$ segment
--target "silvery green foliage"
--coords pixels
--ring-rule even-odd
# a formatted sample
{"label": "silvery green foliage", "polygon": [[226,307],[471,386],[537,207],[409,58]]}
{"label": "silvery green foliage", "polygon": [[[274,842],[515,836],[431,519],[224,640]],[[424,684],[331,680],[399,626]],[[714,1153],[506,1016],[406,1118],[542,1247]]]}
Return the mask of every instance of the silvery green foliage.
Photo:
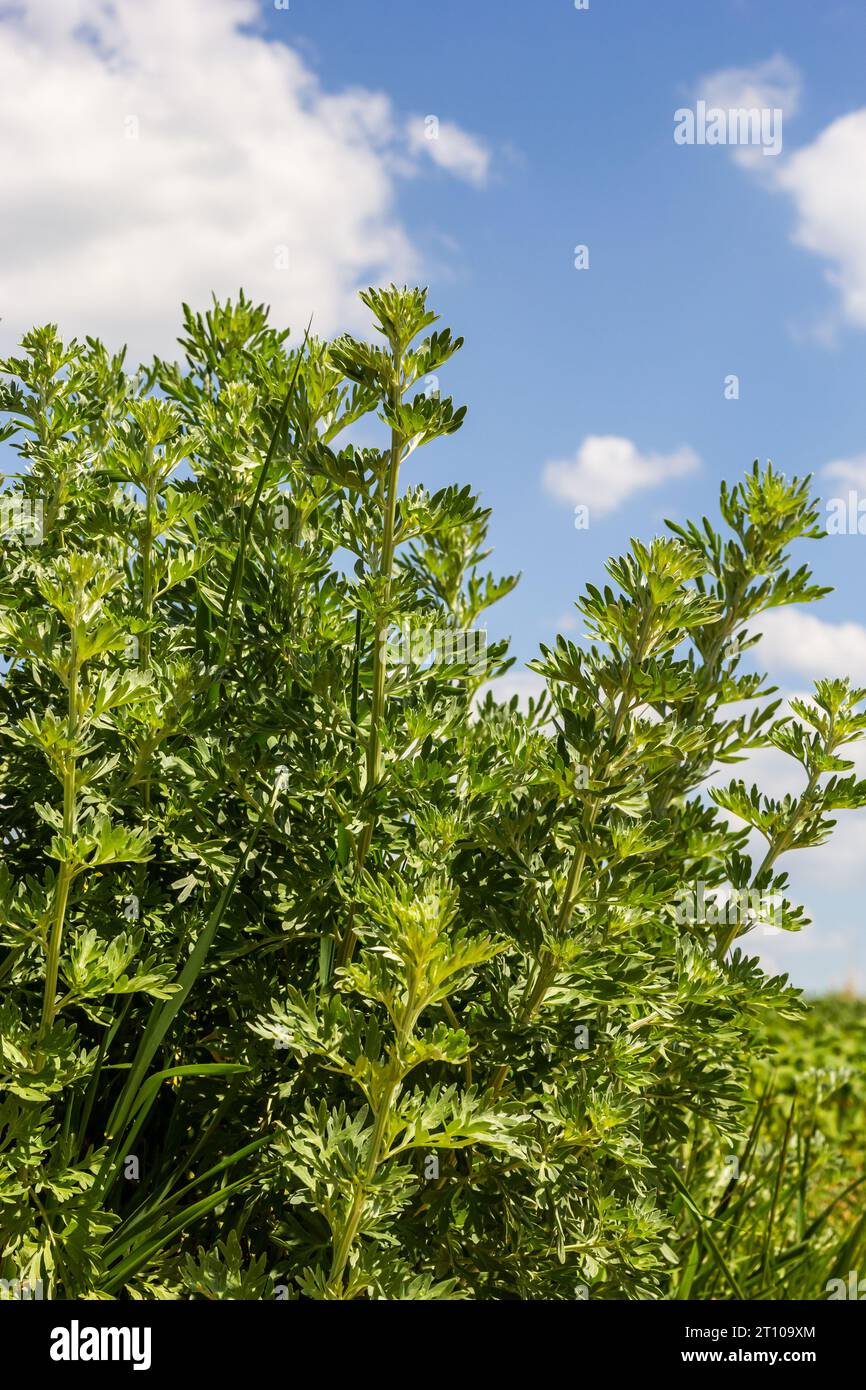
{"label": "silvery green foliage", "polygon": [[[663,1295],[685,1252],[683,1156],[741,1142],[750,1125],[749,1058],[763,1047],[764,1019],[794,1015],[798,996],[743,949],[757,922],[677,910],[689,887],[774,895],[785,929],[804,925],[778,861],[788,851],[825,840],[837,810],[866,803],[846,751],[864,729],[863,692],[831,680],[783,714],[762,679],[739,671],[767,608],[821,597],[806,568],[789,569],[789,546],[820,533],[807,484],[759,467],[721,497],[723,536],[707,521],[631,547],[578,601],[588,643],[560,640],[535,663],[549,692],[524,713],[479,688],[510,665],[503,640],[486,642],[484,670],[447,642],[448,659],[395,661],[388,634],[475,632],[516,581],[486,573],[488,514],[466,487],[427,492],[419,482],[420,448],[459,429],[464,411],[429,386],[460,346],[427,309],[425,292],[392,288],[365,293],[375,341],[306,339],[295,349],[244,296],[199,315],[185,306],[181,365],[157,361],[132,376],[96,342],[63,344],[52,326],[33,331],[3,368],[4,431],[22,460],[12,491],[44,509],[42,543],[4,536],[0,590],[0,834],[0,988],[0,1278],[45,1281],[53,1296],[368,1299],[646,1297]],[[803,764],[803,794],[774,802],[738,779],[705,795],[710,771],[771,745]],[[347,442],[366,419],[378,418],[381,447]],[[754,861],[750,831],[766,842]]]}

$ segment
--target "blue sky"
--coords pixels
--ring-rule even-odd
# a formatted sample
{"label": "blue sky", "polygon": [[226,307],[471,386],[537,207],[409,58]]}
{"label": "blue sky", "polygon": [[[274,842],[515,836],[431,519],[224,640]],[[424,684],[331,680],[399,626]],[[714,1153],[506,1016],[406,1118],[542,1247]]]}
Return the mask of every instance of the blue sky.
{"label": "blue sky", "polygon": [[[790,473],[814,472],[822,496],[866,495],[866,9],[860,0],[717,0],[712,5],[593,0],[580,12],[570,0],[410,3],[394,0],[291,0],[287,10],[261,0],[149,0],[112,15],[94,0],[23,0],[15,14],[0,13],[0,124],[8,173],[0,252],[0,354],[30,321],[58,317],[65,331],[129,339],[133,356],[169,348],[182,296],[198,303],[243,284],[297,330],[314,308],[321,332],[359,324],[352,307],[353,287],[394,273],[428,283],[432,304],[467,343],[443,374],[442,388],[470,406],[463,431],[415,456],[413,481],[471,483],[492,508],[496,569],[524,576],[490,625],[511,635],[521,664],[573,620],[573,598],[634,535],[650,537],[666,517],[713,513],[720,479],[736,479],[758,456]],[[801,940],[774,939],[761,947],[768,961],[810,987],[866,986],[862,901],[866,886],[866,822],[855,817],[820,854],[788,858],[794,884],[817,920]],[[866,685],[866,634],[860,602],[866,535],[838,535],[806,550],[819,578],[838,591],[804,619],[784,617],[768,633],[767,664],[783,691],[807,690],[813,676],[848,669]],[[674,112],[704,97],[731,106],[745,93],[783,111],[782,153],[674,143]],[[773,786],[785,786],[785,769],[765,755],[757,765]],[[590,503],[590,529],[574,530],[574,500]],[[440,141],[426,141],[420,127],[431,114],[440,122]],[[274,247],[287,246],[289,274],[275,270]],[[588,246],[589,268],[574,269],[575,246]],[[739,377],[739,399],[724,398],[728,375]]]}
{"label": "blue sky", "polygon": [[[416,242],[425,249],[432,302],[468,343],[445,383],[470,409],[462,435],[418,459],[430,482],[467,477],[493,506],[498,563],[526,577],[505,613],[520,657],[531,657],[540,638],[551,637],[583,579],[596,575],[609,552],[669,514],[687,515],[713,505],[720,479],[735,477],[756,458],[772,458],[788,473],[808,472],[866,449],[865,326],[842,325],[831,348],[809,334],[835,305],[820,258],[792,244],[791,202],[737,167],[725,148],[675,147],[672,118],[706,72],[757,64],[781,52],[802,71],[801,111],[785,126],[785,142],[807,144],[827,123],[865,103],[866,7],[802,3],[608,4],[593,0],[585,13],[566,3],[398,4],[292,0],[290,15],[272,14],[270,32],[294,39],[327,84],[381,87],[404,109],[436,113],[479,135],[493,152],[489,184],[480,191],[443,175],[402,183],[399,203]],[[704,461],[697,475],[637,497],[584,532],[575,532],[571,515],[538,486],[544,460],[572,455],[587,434],[627,436],[642,449],[667,452],[687,443]],[[847,538],[814,556],[827,580],[842,585],[862,561],[860,538]],[[823,605],[826,616],[857,616],[855,590]],[[740,376],[740,399],[725,400],[722,387],[729,372]],[[590,270],[574,270],[573,246],[589,245]]]}

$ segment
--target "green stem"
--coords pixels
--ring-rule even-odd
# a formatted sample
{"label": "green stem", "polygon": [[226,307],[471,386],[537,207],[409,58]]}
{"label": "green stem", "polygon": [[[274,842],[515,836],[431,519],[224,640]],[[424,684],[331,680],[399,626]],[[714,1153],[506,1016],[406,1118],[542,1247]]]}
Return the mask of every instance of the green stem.
{"label": "green stem", "polygon": [[[70,861],[64,860],[61,864],[56,883],[52,922],[46,958],[46,971],[39,1036],[40,1042],[52,1028],[56,1012],[56,996],[63,931],[73,873]],[[79,668],[76,614],[74,613],[71,634],[69,672],[67,734],[71,743],[76,737],[78,726]],[[76,754],[71,748],[67,753],[64,769],[64,797],[63,828],[64,838],[68,845],[73,840],[76,828]]]}
{"label": "green stem", "polygon": [[140,666],[142,671],[146,671],[150,668],[151,650],[151,638],[150,625],[152,621],[154,604],[153,563],[153,547],[155,536],[154,516],[156,503],[157,483],[157,471],[154,467],[151,449],[151,462],[146,474],[146,486],[145,519],[142,538],[142,564],[143,568],[142,599],[144,614],[147,625],[142,635]]}
{"label": "green stem", "polygon": [[[238,598],[243,583],[247,549],[247,540],[271,467],[282,431],[288,422],[290,408],[303,358],[309,338],[312,321],[311,317],[297,356],[287,392],[283,400],[254,491],[249,508],[241,514],[239,542],[232,566],[222,609],[223,634],[219,660],[220,668],[225,666],[231,642]],[[216,683],[212,689],[219,691]]]}
{"label": "green stem", "polygon": [[[377,625],[374,658],[370,736],[367,751],[367,788],[371,788],[378,782],[381,771],[381,724],[384,712],[387,665],[384,640],[387,630],[387,617],[385,626]],[[397,490],[402,439],[395,429],[391,432],[390,460],[385,502],[385,517],[380,569],[385,578],[384,602],[387,607],[390,597],[395,541]]]}
{"label": "green stem", "polygon": [[[366,789],[368,793],[376,786],[381,776],[382,762],[381,729],[384,715],[387,666],[385,638],[388,630],[387,611],[390,599],[395,543],[397,495],[400,463],[404,442],[397,430],[392,428],[389,465],[385,494],[383,538],[379,570],[385,581],[383,598],[386,611],[386,623],[377,622],[374,637],[373,672],[370,729],[366,753]],[[376,810],[371,810],[363,827],[357,853],[356,871],[359,878],[364,867],[374,834],[376,822]],[[351,959],[355,942],[354,922],[355,902],[350,907],[346,926],[337,954],[337,966],[345,966]],[[400,360],[395,365],[395,404],[399,403],[402,393],[400,385]]]}
{"label": "green stem", "polygon": [[[557,964],[555,955],[546,946],[540,954],[535,981],[525,1000],[519,1019],[519,1025],[522,1029],[530,1024],[556,979]],[[581,884],[586,861],[586,850],[585,846],[573,855],[556,922],[555,936],[559,939],[567,927]],[[633,696],[633,679],[630,671],[622,689],[614,716],[609,749],[599,769],[599,776],[610,766],[612,750],[619,738],[625,718],[631,708]],[[649,606],[644,613],[633,658],[635,664],[639,664],[647,653],[653,607]],[[498,1096],[508,1071],[508,1064],[502,1063],[497,1069],[492,1079],[493,1094]],[[591,834],[600,808],[597,802],[591,809],[584,833],[586,839]]]}
{"label": "green stem", "polygon": [[[540,953],[534,983],[528,991],[518,1018],[518,1028],[525,1028],[531,1023],[555,980],[557,971],[556,957],[547,946]],[[579,893],[586,861],[586,847],[573,854],[557,917],[555,934],[558,939],[565,931],[575,902]],[[632,696],[630,679],[623,688],[614,718],[611,743],[615,745],[621,732],[624,719],[629,709]],[[509,1069],[508,1063],[501,1063],[490,1080],[494,1096],[499,1094]],[[590,812],[584,832],[587,837],[593,830],[599,808],[597,802]],[[601,773],[610,764],[609,754],[601,766]]]}
{"label": "green stem", "polygon": [[56,1013],[56,997],[63,929],[68,901],[70,881],[70,866],[64,862],[60,868],[56,886],[52,925],[46,960],[46,971],[39,1038],[40,1043],[52,1027]]}
{"label": "green stem", "polygon": [[[151,627],[154,607],[153,548],[155,536],[154,518],[157,490],[157,471],[153,462],[153,450],[151,449],[150,465],[146,477],[145,521],[142,542],[142,558],[143,570],[142,601],[146,626],[142,636],[140,659],[140,668],[144,673],[149,670],[151,662]],[[149,760],[144,782],[144,810],[146,814],[150,809],[151,787]]]}
{"label": "green stem", "polygon": [[350,1211],[333,1256],[329,1279],[330,1286],[336,1291],[341,1288],[341,1281],[363,1214],[365,1190],[375,1174],[381,1160],[382,1144],[394,1097],[402,1078],[402,1056],[418,1015],[417,1000],[417,976],[413,973],[408,989],[406,1002],[387,1071],[385,1083],[376,1112],[373,1129],[366,1156],[363,1176],[358,1179]]}
{"label": "green stem", "polygon": [[[796,829],[809,805],[820,775],[820,771],[813,771],[809,778],[807,785],[783,833],[769,845],[763,860],[753,878],[751,887],[754,889],[763,886],[763,882],[780,855],[785,852]],[[717,947],[717,957],[721,962],[738,937],[742,923],[735,920],[721,939]]]}

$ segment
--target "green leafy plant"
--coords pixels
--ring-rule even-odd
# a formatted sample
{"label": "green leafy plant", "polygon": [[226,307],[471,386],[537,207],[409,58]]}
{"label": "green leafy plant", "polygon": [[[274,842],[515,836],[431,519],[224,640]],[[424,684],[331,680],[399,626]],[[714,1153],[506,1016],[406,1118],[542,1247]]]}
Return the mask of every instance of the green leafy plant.
{"label": "green leafy plant", "polygon": [[[828,1272],[863,1257],[864,1225],[846,1197],[861,1179],[848,1127],[823,1134],[825,1097],[793,1095],[768,1070],[804,1017],[800,996],[743,949],[767,911],[788,931],[808,924],[789,896],[782,856],[826,840],[838,811],[866,804],[847,752],[866,729],[863,691],[829,680],[783,711],[763,677],[740,670],[765,610],[822,597],[806,566],[790,567],[790,546],[821,534],[808,483],[758,466],[719,499],[723,533],[706,520],[631,546],[577,602],[587,641],[560,639],[534,663],[547,692],[524,711],[484,687],[511,666],[505,640],[487,640],[485,612],[517,583],[486,572],[488,513],[466,487],[429,492],[417,481],[417,450],[458,430],[465,412],[439,393],[439,375],[462,343],[436,325],[422,290],[390,288],[365,293],[376,341],[304,339],[295,349],[246,296],[183,316],[182,363],[155,361],[132,375],[95,340],[64,344],[51,326],[35,330],[2,366],[4,431],[22,462],[10,496],[43,519],[41,538],[4,535],[0,584],[0,990],[0,1278],[44,1283],[53,1298],[522,1299],[823,1296]],[[762,746],[780,749],[802,768],[803,792],[777,800],[718,773]],[[754,1163],[758,1143],[770,1143],[774,1163]]]}

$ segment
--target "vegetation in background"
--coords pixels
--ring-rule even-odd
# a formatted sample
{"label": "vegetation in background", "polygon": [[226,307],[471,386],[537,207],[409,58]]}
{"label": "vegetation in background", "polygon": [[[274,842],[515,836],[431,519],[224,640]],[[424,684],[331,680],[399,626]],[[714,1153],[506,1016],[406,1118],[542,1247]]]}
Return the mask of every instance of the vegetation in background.
{"label": "vegetation in background", "polygon": [[[480,687],[510,666],[504,641],[487,641],[484,671],[455,638],[485,626],[487,610],[517,582],[486,571],[489,514],[465,486],[430,493],[418,483],[418,449],[460,428],[464,411],[439,393],[439,373],[461,344],[429,312],[424,291],[392,288],[365,293],[377,339],[306,340],[296,350],[244,296],[200,314],[185,307],[181,365],[158,361],[132,375],[95,340],[64,345],[53,326],[34,330],[3,368],[0,404],[22,465],[11,496],[43,509],[43,538],[5,535],[0,582],[0,1278],[63,1298],[491,1299],[825,1297],[827,1281],[862,1265],[863,1016],[859,1006],[831,1002],[805,1014],[799,995],[744,948],[770,902],[775,924],[799,930],[805,915],[787,899],[786,854],[827,839],[838,811],[866,804],[847,754],[866,728],[864,691],[830,680],[783,712],[763,678],[739,670],[767,608],[821,598],[807,567],[790,568],[791,543],[821,534],[808,483],[759,466],[720,495],[721,531],[706,519],[632,548],[577,600],[588,643],[560,639],[535,663],[548,691],[525,712]],[[802,793],[775,801],[737,779],[706,794],[709,772],[771,745],[801,766]],[[446,659],[394,660],[394,632],[413,637]],[[381,448],[347,443],[367,416],[380,420]],[[718,897],[759,904],[733,915]]]}

